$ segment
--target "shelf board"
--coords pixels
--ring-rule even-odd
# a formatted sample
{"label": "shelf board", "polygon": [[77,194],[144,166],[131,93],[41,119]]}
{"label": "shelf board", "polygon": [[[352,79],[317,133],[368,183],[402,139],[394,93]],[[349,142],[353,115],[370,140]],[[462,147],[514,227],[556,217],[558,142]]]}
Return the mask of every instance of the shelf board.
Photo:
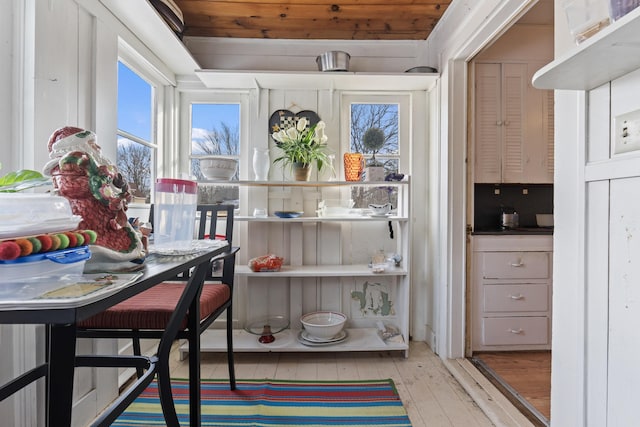
{"label": "shelf board", "polygon": [[[299,342],[297,338],[300,330],[294,329],[287,329],[274,335],[276,340],[269,344],[258,343],[258,336],[241,329],[234,330],[233,335],[234,352],[330,352],[353,351],[408,351],[408,346],[407,342],[395,343],[387,343],[381,339],[375,328],[354,328],[347,329],[348,337],[344,342],[333,345],[321,346],[307,346]],[[201,352],[226,352],[226,329],[209,329],[201,335]],[[180,348],[181,355],[188,353],[188,344],[183,344]]]}
{"label": "shelf board", "polygon": [[640,68],[640,41],[637,36],[640,32],[640,8],[637,8],[588,39],[572,50],[566,53],[536,72],[533,78],[533,85],[539,89],[580,90],[590,90]]}
{"label": "shelf board", "polygon": [[393,221],[408,222],[408,217],[393,216],[385,217],[372,217],[365,215],[361,216],[335,217],[307,217],[303,216],[295,218],[281,218],[274,216],[263,217],[243,216],[234,216],[234,221],[259,222],[267,222],[271,223],[282,222],[301,222],[305,223],[326,222],[359,222],[382,221]]}
{"label": "shelf board", "polygon": [[367,264],[339,265],[303,265],[297,266],[283,265],[280,271],[276,272],[253,272],[247,265],[237,265],[235,271],[236,275],[240,276],[263,277],[267,278],[270,277],[342,277],[383,276],[403,276],[408,274],[407,270],[401,267],[396,267],[388,268],[382,273],[373,273]]}
{"label": "shelf board", "polygon": [[195,72],[206,87],[218,89],[252,89],[256,88],[277,89],[309,89],[364,90],[428,90],[432,88],[439,77],[438,73],[374,73],[352,72],[286,71],[262,71],[201,69]]}
{"label": "shelf board", "polygon": [[340,187],[365,186],[380,187],[406,185],[409,183],[407,176],[403,181],[261,181],[241,180],[231,181],[209,180],[199,180],[198,184],[225,186],[240,186],[263,187]]}

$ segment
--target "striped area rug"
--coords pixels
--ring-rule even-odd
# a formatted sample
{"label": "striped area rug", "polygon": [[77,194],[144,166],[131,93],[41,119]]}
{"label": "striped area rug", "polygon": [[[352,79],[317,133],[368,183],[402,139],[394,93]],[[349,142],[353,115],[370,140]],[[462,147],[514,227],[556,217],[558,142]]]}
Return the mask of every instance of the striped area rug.
{"label": "striped area rug", "polygon": [[[212,380],[202,380],[202,426],[224,427],[229,426],[347,426],[351,427],[364,426],[391,427],[412,426],[392,380],[337,381],[238,380],[236,391],[229,390],[228,381]],[[118,419],[112,426],[165,426],[160,406],[156,382],[153,382]],[[183,380],[172,380],[174,396],[181,425],[188,426],[188,383]]]}

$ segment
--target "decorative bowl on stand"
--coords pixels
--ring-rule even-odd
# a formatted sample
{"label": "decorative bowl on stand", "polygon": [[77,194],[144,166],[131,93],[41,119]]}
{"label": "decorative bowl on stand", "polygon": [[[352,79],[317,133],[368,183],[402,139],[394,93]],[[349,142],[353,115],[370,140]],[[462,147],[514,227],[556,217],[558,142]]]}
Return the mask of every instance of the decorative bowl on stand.
{"label": "decorative bowl on stand", "polygon": [[265,318],[259,319],[248,324],[244,329],[248,332],[259,336],[258,340],[260,343],[267,344],[272,343],[276,339],[274,335],[285,330],[289,327],[289,320],[283,316],[273,316]]}

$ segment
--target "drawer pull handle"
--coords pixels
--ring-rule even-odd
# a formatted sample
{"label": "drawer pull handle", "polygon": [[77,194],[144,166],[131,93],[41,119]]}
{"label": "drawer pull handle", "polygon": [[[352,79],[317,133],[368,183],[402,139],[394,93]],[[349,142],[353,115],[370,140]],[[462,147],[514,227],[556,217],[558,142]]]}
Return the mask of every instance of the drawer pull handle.
{"label": "drawer pull handle", "polygon": [[520,267],[524,266],[524,263],[522,261],[518,261],[520,262],[514,263],[509,264],[513,267]]}
{"label": "drawer pull handle", "polygon": [[508,331],[509,332],[513,334],[520,334],[524,333],[524,330],[521,328],[520,328],[517,330],[516,330],[509,328]]}
{"label": "drawer pull handle", "polygon": [[513,300],[520,300],[524,299],[524,295],[520,294],[516,295],[509,295],[509,298]]}

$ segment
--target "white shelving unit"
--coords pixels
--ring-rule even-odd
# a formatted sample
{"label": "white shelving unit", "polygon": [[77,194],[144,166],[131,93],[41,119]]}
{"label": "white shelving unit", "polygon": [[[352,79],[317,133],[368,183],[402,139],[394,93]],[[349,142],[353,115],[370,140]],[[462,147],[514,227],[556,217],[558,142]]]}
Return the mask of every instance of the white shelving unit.
{"label": "white shelving unit", "polygon": [[[259,336],[239,328],[234,331],[234,350],[243,352],[294,351],[324,352],[337,351],[403,351],[408,355],[410,276],[410,246],[409,179],[404,181],[364,182],[335,181],[311,182],[268,182],[242,181],[218,183],[206,182],[210,185],[237,185],[253,200],[269,200],[267,219],[243,215],[234,216],[237,225],[258,244],[241,247],[247,258],[264,255],[265,248],[285,251],[285,264],[278,272],[254,272],[246,265],[236,265],[236,282],[246,281],[247,325],[264,316],[279,314],[289,319],[290,327],[274,335],[276,339],[273,343],[263,344],[258,341]],[[399,198],[392,216],[382,218],[365,215],[338,217],[320,217],[314,212],[305,211],[303,216],[296,218],[281,218],[273,216],[273,212],[290,203],[301,203],[295,198],[304,199],[305,206],[309,206],[309,194],[323,198],[325,194],[348,193],[352,187],[395,187]],[[319,346],[302,344],[298,339],[301,329],[299,319],[302,314],[317,310],[336,310],[347,314],[347,339],[337,344]],[[377,248],[375,242],[384,242],[386,248],[402,255],[400,266],[388,266],[383,273],[374,273],[368,263],[370,252]],[[226,351],[225,329],[211,329],[202,334],[201,351]],[[374,284],[385,291],[385,296],[375,293],[387,303],[385,315],[375,304],[383,303],[370,298],[364,306],[365,289]],[[378,321],[397,327],[403,336],[385,342],[380,336],[376,326]],[[283,193],[292,198],[283,200],[278,192],[283,189],[289,189]],[[393,239],[389,234],[387,223],[394,228]],[[189,350],[185,347],[181,347],[182,353]],[[353,242],[354,235],[361,241]],[[354,300],[354,292],[360,299]]]}
{"label": "white shelving unit", "polygon": [[576,47],[539,70],[533,77],[533,85],[540,89],[579,90],[590,90],[640,68],[640,61],[638,36],[640,32],[640,8],[637,8],[602,30]]}

